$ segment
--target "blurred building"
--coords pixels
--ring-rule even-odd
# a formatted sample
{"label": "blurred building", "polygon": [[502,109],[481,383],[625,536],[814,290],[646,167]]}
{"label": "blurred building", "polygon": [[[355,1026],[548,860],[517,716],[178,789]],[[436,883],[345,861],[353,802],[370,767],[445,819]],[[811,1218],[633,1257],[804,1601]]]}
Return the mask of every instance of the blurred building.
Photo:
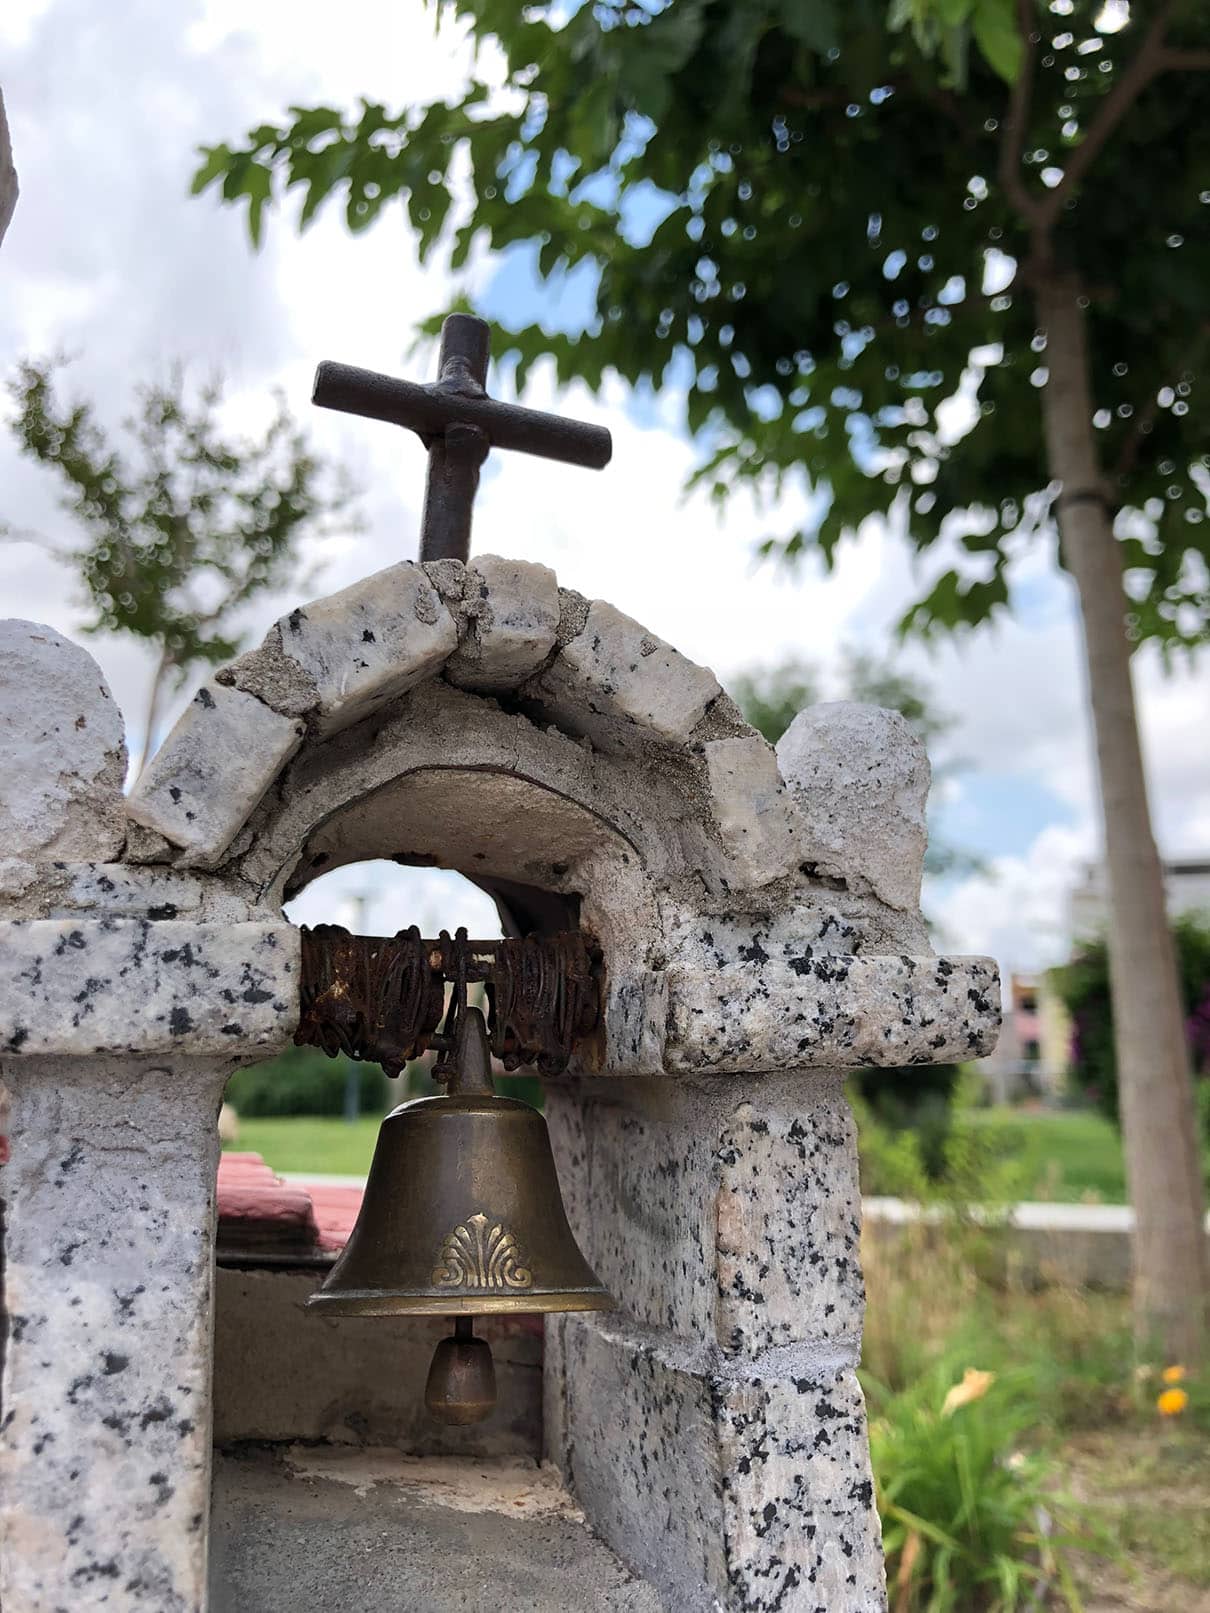
{"label": "blurred building", "polygon": [[[1198,910],[1210,912],[1210,856],[1167,859],[1163,864],[1168,913],[1173,917]],[[1082,879],[1073,889],[1069,898],[1069,929],[1072,942],[1104,934],[1108,910],[1108,890],[1104,865],[1100,863],[1085,864]]]}
{"label": "blurred building", "polygon": [[977,1066],[988,1082],[988,1095],[994,1103],[1020,1102],[1032,1098],[1050,1099],[1058,1096],[1064,1082],[1070,1036],[1070,1022],[1062,1003],[1049,985],[1045,973],[1011,973],[1004,982],[1002,1031],[996,1051]]}

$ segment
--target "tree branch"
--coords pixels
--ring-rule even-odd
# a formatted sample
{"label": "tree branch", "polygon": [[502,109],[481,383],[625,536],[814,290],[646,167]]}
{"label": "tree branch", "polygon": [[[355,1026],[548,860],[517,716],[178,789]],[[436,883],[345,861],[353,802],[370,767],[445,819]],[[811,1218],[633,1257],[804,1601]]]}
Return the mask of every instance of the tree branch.
{"label": "tree branch", "polygon": [[1001,187],[1026,225],[1033,225],[1038,219],[1042,205],[1026,188],[1021,171],[1021,160],[1032,95],[1035,55],[1032,24],[1034,20],[1030,0],[1017,0],[1017,22],[1023,45],[1023,56],[1020,70],[1013,84],[1008,115],[1005,121],[1000,149],[998,171]]}
{"label": "tree branch", "polygon": [[1143,89],[1165,68],[1167,54],[1163,42],[1173,7],[1172,0],[1167,0],[1156,15],[1136,55],[1101,104],[1085,138],[1072,154],[1061,181],[1040,206],[1039,228],[1044,231],[1053,226],[1074,189],[1078,186]]}
{"label": "tree branch", "polygon": [[1162,67],[1167,70],[1182,71],[1203,71],[1210,70],[1210,50],[1196,50],[1168,49],[1163,52]]}

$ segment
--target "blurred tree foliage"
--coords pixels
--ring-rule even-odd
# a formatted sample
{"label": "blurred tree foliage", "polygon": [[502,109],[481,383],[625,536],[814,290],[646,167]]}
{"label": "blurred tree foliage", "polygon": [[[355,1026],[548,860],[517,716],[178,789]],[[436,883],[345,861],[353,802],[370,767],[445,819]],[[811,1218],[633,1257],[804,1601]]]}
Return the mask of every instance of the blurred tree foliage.
{"label": "blurred tree foliage", "polygon": [[[790,558],[814,544],[829,561],[842,537],[880,507],[919,549],[960,532],[950,565],[908,615],[921,631],[982,620],[1008,601],[1008,562],[1028,542],[1053,542],[1051,478],[1038,416],[1047,342],[1029,293],[1036,258],[1078,269],[1083,282],[1097,433],[1112,509],[1137,512],[1122,530],[1134,638],[1192,645],[1207,634],[1206,401],[1200,381],[1210,332],[1203,291],[1210,275],[1210,147],[1204,139],[1206,16],[1199,6],[1071,0],[895,0],[890,9],[828,0],[600,0],[577,6],[458,0],[442,6],[469,28],[489,64],[503,58],[506,93],[476,76],[461,99],[395,109],[367,100],[352,116],[332,106],[297,107],[238,142],[208,147],[193,183],[246,206],[249,230],[260,241],[266,210],[297,189],[304,228],[328,200],[342,203],[349,230],[363,232],[400,203],[417,233],[422,258],[448,246],[453,269],[465,269],[473,248],[521,251],[554,289],[575,272],[594,297],[587,330],[559,332],[537,322],[495,334],[495,353],[516,358],[518,386],[536,359],[552,353],[561,380],[685,386],[686,420],[705,448],[698,478],[721,500],[745,483],[771,494],[810,465],[827,501],[819,523],[769,536],[766,547]],[[956,440],[936,406],[959,391],[976,395],[971,428]],[[469,212],[455,204],[464,162],[474,195]]]}
{"label": "blurred tree foliage", "polygon": [[357,1072],[359,1109],[363,1113],[382,1113],[386,1105],[386,1078],[377,1064],[352,1062],[343,1058],[332,1059],[314,1047],[291,1047],[276,1057],[237,1071],[228,1082],[225,1097],[241,1117],[256,1117],[343,1114],[348,1070],[352,1067]]}
{"label": "blurred tree foliage", "polygon": [[[355,526],[348,482],[313,453],[279,396],[275,415],[261,436],[240,436],[227,432],[221,423],[222,385],[216,380],[191,389],[178,366],[166,382],[136,388],[136,412],[122,424],[123,444],[112,439],[89,402],[60,400],[54,387],[61,362],[26,360],[8,386],[17,411],[10,424],[23,453],[55,472],[63,489],[61,504],[74,518],[81,538],[68,546],[46,546],[77,574],[90,613],[83,631],[130,634],[158,652],[142,737],[144,760],[153,744],[163,697],[198,665],[220,665],[241,649],[240,613],[263,592],[299,583],[300,546],[341,526]],[[0,521],[0,536],[37,538]]]}
{"label": "blurred tree foliage", "polygon": [[[1121,1123],[1107,946],[1102,937],[1080,943],[1069,962],[1050,971],[1049,977],[1073,1022],[1069,1056],[1069,1079],[1074,1095],[1092,1103],[1117,1125]],[[1186,1018],[1185,1025],[1192,1070],[1199,1089],[1199,1106],[1207,1139],[1210,1143],[1210,913],[1178,915],[1172,926]]]}

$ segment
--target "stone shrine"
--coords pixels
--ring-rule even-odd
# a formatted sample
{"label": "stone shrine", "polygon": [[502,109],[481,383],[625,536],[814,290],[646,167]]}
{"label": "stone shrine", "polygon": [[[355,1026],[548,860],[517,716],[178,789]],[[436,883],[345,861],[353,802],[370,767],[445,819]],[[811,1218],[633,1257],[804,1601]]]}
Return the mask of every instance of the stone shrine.
{"label": "stone shrine", "polygon": [[[0,1463],[0,1602],[7,1613],[94,1609],[195,1613],[206,1607],[214,1404],[221,1444],[307,1448],[312,1469],[362,1448],[361,1487],[330,1483],[331,1506],[301,1485],[289,1535],[294,1553],[334,1507],[350,1540],[381,1490],[435,1462],[460,1525],[456,1552],[414,1550],[431,1579],[389,1599],[374,1586],[389,1524],[343,1564],[344,1586],[313,1602],[284,1583],[282,1607],[556,1607],[876,1613],[886,1595],[857,1366],[863,1311],[857,1154],[842,1078],[852,1067],[965,1060],[988,1052],[998,1029],[998,976],[990,960],[933,956],[918,907],[929,768],[921,745],[898,715],[866,706],[818,705],[801,712],[775,751],[745,723],[712,674],[608,604],[560,587],[544,566],[487,555],[396,565],[334,596],[296,608],[199,692],[127,800],[122,719],[91,657],[50,629],[14,620],[0,626],[0,1071],[11,1101],[11,1159],[2,1171],[7,1316]],[[546,1318],[540,1452],[510,1424],[508,1360],[497,1413],[478,1429],[425,1431],[417,1394],[435,1333],[418,1322],[319,1319],[300,1310],[315,1275],[280,1273],[259,1284],[279,1310],[263,1350],[223,1309],[223,1283],[246,1304],[258,1276],[220,1272],[219,1377],[214,1374],[216,1114],[231,1071],[286,1048],[299,1025],[300,936],[281,906],[321,872],[377,857],[432,864],[550,899],[601,949],[603,1028],[547,1086],[546,1113],[574,1237],[620,1308]],[[546,1495],[558,1517],[585,1519],[558,1548],[563,1600],[508,1589],[500,1512]],[[262,1509],[294,1479],[248,1456],[247,1478]],[[463,1575],[482,1551],[481,1599],[442,1600],[442,1574]],[[511,1499],[493,1509],[458,1497],[497,1473]],[[225,1586],[218,1575],[212,1605],[274,1613]],[[388,1550],[409,1557],[403,1525]],[[515,1359],[538,1361],[534,1336]]]}

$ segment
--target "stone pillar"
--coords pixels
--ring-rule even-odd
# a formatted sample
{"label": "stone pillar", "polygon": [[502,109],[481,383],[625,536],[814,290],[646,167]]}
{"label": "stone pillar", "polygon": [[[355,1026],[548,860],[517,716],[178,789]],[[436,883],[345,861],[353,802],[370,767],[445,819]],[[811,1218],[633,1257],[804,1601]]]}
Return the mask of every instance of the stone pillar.
{"label": "stone pillar", "polygon": [[558,1317],[548,1327],[546,1430],[548,1453],[561,1467],[596,1529],[679,1610],[824,1608],[830,1613],[875,1613],[884,1607],[883,1567],[857,1378],[863,1298],[859,1253],[860,1205],[851,1117],[834,1072],[809,1071],[760,1081],[708,1076],[677,1086],[658,1078],[551,1089],[548,1112],[574,1230],[595,1269],[625,1307],[615,1315]]}
{"label": "stone pillar", "polygon": [[8,1326],[0,1400],[0,1602],[6,1613],[49,1613],[118,1607],[142,1613],[200,1613],[204,1606],[211,1431],[212,1279],[218,1106],[230,1070],[285,1045],[297,1020],[297,933],[287,924],[258,921],[245,905],[195,875],[123,865],[122,720],[90,656],[46,627],[0,623],[0,669],[8,695],[0,712],[0,1069],[10,1108],[10,1157],[0,1175],[5,1221],[4,1297]]}
{"label": "stone pillar", "polygon": [[30,1058],[10,1073],[13,1095],[13,1157],[6,1171],[6,1295],[10,1332],[5,1368],[2,1473],[4,1548],[0,1560],[0,1605],[14,1613],[107,1606],[156,1613],[182,1613],[203,1607],[210,1462],[210,1350],[217,1109],[231,1061],[179,1058],[137,1065],[128,1059]]}
{"label": "stone pillar", "polygon": [[[860,1256],[861,1206],[854,1124],[841,1087],[845,1071],[864,1064],[905,1065],[976,1056],[993,1045],[998,1018],[997,978],[988,959],[940,959],[929,954],[918,907],[928,769],[922,747],[897,716],[866,707],[827,706],[800,715],[779,748],[780,776],[797,812],[794,841],[802,879],[706,909],[669,927],[658,1032],[660,1073],[581,1077],[551,1085],[546,1108],[570,1221],[591,1264],[619,1302],[618,1311],[548,1319],[545,1408],[546,1448],[605,1541],[662,1592],[672,1613],[884,1613],[886,1589],[858,1366],[864,1303]],[[746,740],[729,740],[714,771],[718,790],[752,775]],[[763,843],[748,833],[738,864],[754,883]],[[737,809],[721,821],[738,836],[747,820]]]}

